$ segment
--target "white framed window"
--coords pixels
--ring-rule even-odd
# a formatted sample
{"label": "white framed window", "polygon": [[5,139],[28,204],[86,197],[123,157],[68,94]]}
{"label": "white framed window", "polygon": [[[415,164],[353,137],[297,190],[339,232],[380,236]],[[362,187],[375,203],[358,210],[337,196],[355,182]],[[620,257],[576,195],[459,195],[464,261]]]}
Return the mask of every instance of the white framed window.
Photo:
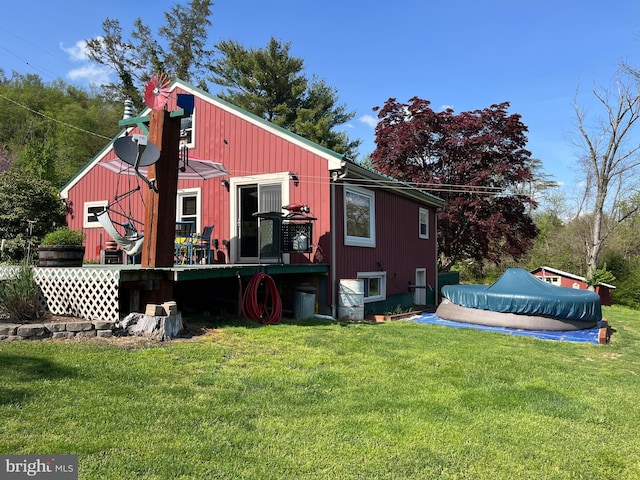
{"label": "white framed window", "polygon": [[386,279],[387,277],[386,272],[375,271],[375,272],[357,272],[357,279],[364,279],[364,303],[385,300],[386,298]]}
{"label": "white framed window", "polygon": [[424,208],[419,208],[419,238],[424,239],[429,239],[429,210]]}
{"label": "white framed window", "polygon": [[375,197],[374,192],[364,189],[351,186],[344,186],[344,217],[345,245],[352,246],[375,247]]}
{"label": "white framed window", "polygon": [[99,201],[95,201],[85,202],[83,208],[83,228],[96,228],[101,226],[94,214],[100,213],[105,210],[108,205],[108,201],[104,200]]}
{"label": "white framed window", "polygon": [[561,280],[559,276],[551,276],[545,275],[543,279],[544,281],[553,285],[560,286],[561,284]]}
{"label": "white framed window", "polygon": [[178,190],[177,194],[176,217],[176,221],[188,222],[190,221],[195,222],[195,226],[196,232],[200,232],[201,212],[201,188],[194,188]]}
{"label": "white framed window", "polygon": [[195,148],[195,110],[188,116],[180,119],[180,147],[186,146],[188,148]]}

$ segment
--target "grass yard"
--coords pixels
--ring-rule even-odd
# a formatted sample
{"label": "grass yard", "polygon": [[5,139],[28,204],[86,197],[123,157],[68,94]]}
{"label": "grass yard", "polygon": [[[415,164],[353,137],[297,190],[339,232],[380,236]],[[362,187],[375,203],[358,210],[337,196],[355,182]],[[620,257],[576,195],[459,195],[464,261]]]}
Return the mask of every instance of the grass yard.
{"label": "grass yard", "polygon": [[52,341],[0,343],[0,454],[78,454],[80,479],[475,479],[640,479],[640,325],[637,311],[615,307],[604,310],[616,332],[609,346],[557,342],[412,323],[284,325],[273,326],[223,325],[193,339],[135,345],[122,341]]}

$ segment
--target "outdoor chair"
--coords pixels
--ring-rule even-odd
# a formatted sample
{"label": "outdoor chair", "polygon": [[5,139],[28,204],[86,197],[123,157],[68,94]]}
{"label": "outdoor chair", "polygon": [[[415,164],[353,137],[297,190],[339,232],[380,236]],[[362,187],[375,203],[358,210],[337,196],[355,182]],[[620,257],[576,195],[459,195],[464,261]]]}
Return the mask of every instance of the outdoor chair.
{"label": "outdoor chair", "polygon": [[197,263],[204,259],[207,264],[213,263],[212,260],[213,251],[211,243],[212,243],[212,237],[214,225],[204,227],[204,228],[202,233],[194,236],[193,253]]}
{"label": "outdoor chair", "polygon": [[174,244],[175,250],[175,263],[178,264],[193,263],[193,250],[194,240],[195,222],[177,221],[175,229],[175,239]]}

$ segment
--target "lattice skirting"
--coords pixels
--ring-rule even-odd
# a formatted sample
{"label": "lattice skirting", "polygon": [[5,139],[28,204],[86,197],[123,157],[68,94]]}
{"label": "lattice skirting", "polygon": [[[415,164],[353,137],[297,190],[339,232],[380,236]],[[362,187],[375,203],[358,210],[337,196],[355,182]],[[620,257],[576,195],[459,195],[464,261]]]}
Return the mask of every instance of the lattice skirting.
{"label": "lattice skirting", "polygon": [[[109,270],[86,268],[44,268],[32,267],[35,281],[40,289],[39,308],[57,315],[71,315],[90,320],[101,320],[115,322],[119,320],[118,290],[120,274],[119,270]],[[0,266],[0,280],[6,280],[17,276],[20,266]]]}
{"label": "lattice skirting", "polygon": [[40,268],[34,267],[34,278],[41,291],[41,308],[57,315],[72,315],[90,320],[119,321],[118,291],[120,275],[119,270],[102,269],[81,267],[75,268]]}

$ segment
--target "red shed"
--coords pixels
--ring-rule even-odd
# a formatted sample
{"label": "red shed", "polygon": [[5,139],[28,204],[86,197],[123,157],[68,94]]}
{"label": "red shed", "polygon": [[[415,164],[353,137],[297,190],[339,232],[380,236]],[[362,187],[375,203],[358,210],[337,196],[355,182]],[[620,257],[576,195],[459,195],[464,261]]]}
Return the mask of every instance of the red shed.
{"label": "red shed", "polygon": [[[531,272],[534,276],[554,285],[577,289],[588,289],[587,280],[583,277],[546,266],[543,266]],[[616,287],[605,283],[601,283],[595,287],[595,291],[599,294],[602,305],[609,306],[612,304],[611,293]]]}
{"label": "red shed", "polygon": [[[343,279],[363,279],[365,301],[368,311],[410,296],[414,303],[427,304],[427,292],[437,291],[436,213],[445,205],[442,199],[373,171],[180,80],[175,80],[170,87],[169,110],[177,108],[177,93],[194,95],[194,108],[191,116],[182,119],[181,144],[188,149],[188,158],[201,160],[217,171],[209,176],[192,174],[185,177],[179,175],[175,221],[193,221],[199,233],[207,226],[214,226],[215,262],[229,264],[281,264],[320,263],[329,265],[329,275],[326,281],[326,305],[319,305],[321,311],[335,313],[339,281]],[[121,195],[133,191],[115,202],[122,211],[124,219],[144,219],[144,190],[148,187],[135,176],[118,167],[113,145],[117,138],[141,132],[137,127],[127,127],[115,138],[64,187],[61,194],[72,211],[67,220],[70,228],[82,228],[86,235],[86,259],[97,261],[109,236],[93,216]],[[280,229],[266,213],[287,214],[283,207],[291,204],[308,204],[313,221],[310,250],[303,254],[278,250]],[[141,183],[140,191],[134,190]]]}

